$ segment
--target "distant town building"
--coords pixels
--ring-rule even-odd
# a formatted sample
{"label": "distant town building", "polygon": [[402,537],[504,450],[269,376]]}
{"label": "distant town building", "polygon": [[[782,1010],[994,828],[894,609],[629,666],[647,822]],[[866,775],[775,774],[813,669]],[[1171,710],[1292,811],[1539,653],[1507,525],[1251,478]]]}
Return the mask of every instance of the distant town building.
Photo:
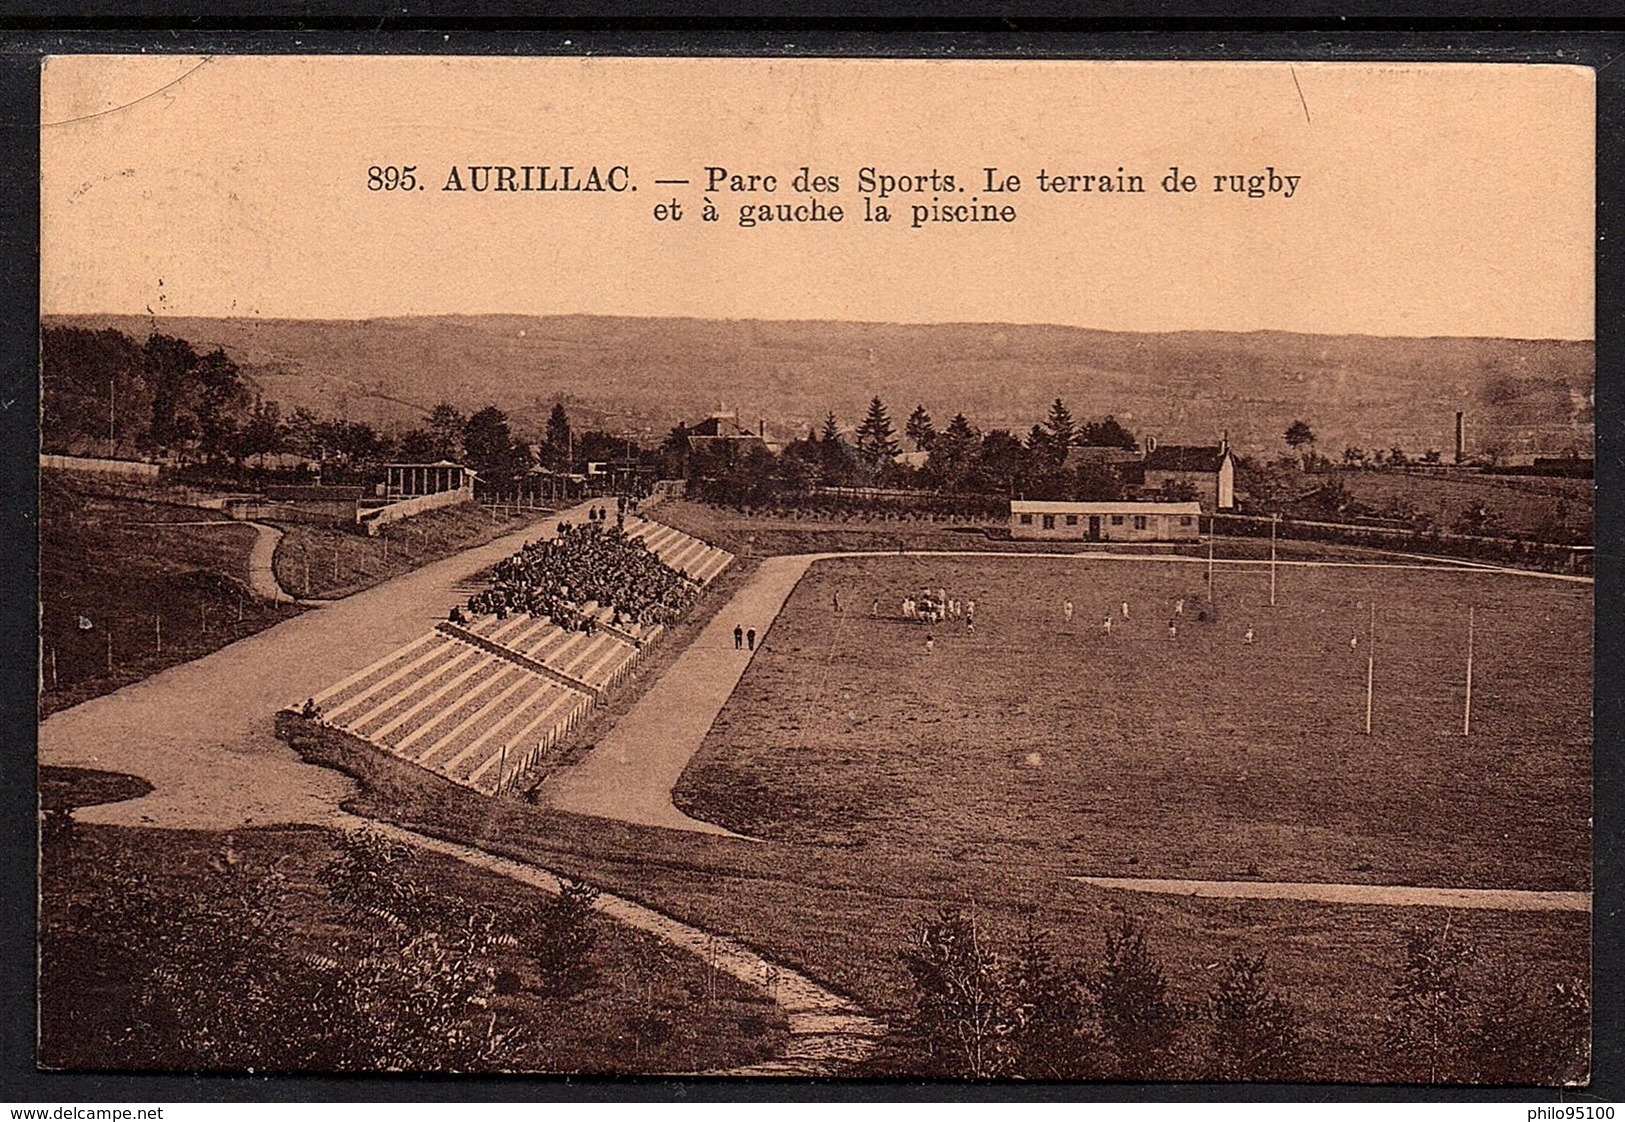
{"label": "distant town building", "polygon": [[1166,493],[1186,485],[1190,487],[1205,513],[1235,509],[1235,458],[1225,440],[1214,446],[1163,445],[1149,439],[1143,461],[1143,494]]}
{"label": "distant town building", "polygon": [[1019,540],[1135,541],[1194,541],[1199,538],[1201,506],[1198,502],[1076,502],[1011,500],[1010,529],[1012,538]]}
{"label": "distant town building", "polygon": [[740,423],[737,412],[718,410],[702,421],[685,428],[690,450],[699,451],[724,445],[732,445],[735,451],[742,452],[753,446],[772,451],[766,439],[765,421],[761,421],[754,431]]}

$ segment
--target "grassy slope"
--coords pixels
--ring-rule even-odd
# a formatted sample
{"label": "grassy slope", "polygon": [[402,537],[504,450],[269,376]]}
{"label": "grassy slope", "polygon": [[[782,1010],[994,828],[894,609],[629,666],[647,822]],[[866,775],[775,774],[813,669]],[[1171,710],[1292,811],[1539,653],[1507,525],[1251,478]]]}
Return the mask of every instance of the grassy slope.
{"label": "grassy slope", "polygon": [[[522,947],[507,953],[502,963],[520,975],[522,990],[497,998],[491,1010],[503,1018],[527,1022],[542,1032],[540,1045],[503,1054],[496,1065],[507,1070],[571,1072],[699,1071],[748,1062],[774,1054],[785,1039],[785,1022],[762,993],[709,970],[695,957],[675,951],[651,937],[604,921],[592,961],[597,980],[582,994],[566,1001],[542,997]],[[216,861],[229,839],[214,833],[78,827],[71,842],[47,847],[42,879],[41,1059],[50,1067],[116,1068],[130,1065],[122,1040],[141,1023],[137,1001],[144,982],[129,949],[131,930],[108,904],[132,878],[143,878],[179,911],[194,894],[211,890],[210,861]],[[331,832],[308,828],[239,830],[228,841],[253,874],[285,877],[280,907],[293,926],[296,944],[259,947],[247,937],[247,952],[280,957],[327,953],[334,944],[364,931],[366,921],[346,914],[331,904],[315,875],[335,854]],[[535,907],[535,891],[447,858],[423,853],[410,873],[455,910],[476,899],[514,918]],[[184,1026],[142,1030],[144,1047],[166,1056],[163,1067],[197,1067]],[[212,982],[201,976],[192,982],[203,992]]]}
{"label": "grassy slope", "polygon": [[383,528],[378,536],[368,536],[353,527],[333,524],[299,523],[281,524],[286,536],[279,542],[273,562],[279,583],[295,595],[328,598],[346,596],[465,549],[471,548],[529,524],[547,526],[549,514],[531,511],[517,517],[473,504],[433,511]]}
{"label": "grassy slope", "polygon": [[1567,512],[1560,524],[1574,533],[1589,539],[1593,528],[1595,489],[1592,480],[1579,479],[1491,476],[1432,477],[1391,472],[1351,471],[1337,475],[1355,499],[1378,510],[1395,501],[1408,502],[1434,519],[1434,524],[1445,531],[1454,530],[1467,507],[1480,501],[1500,520],[1503,531],[1527,534],[1547,533],[1556,522],[1555,512],[1560,501]]}
{"label": "grassy slope", "polygon": [[[173,665],[194,659],[290,617],[300,609],[260,602],[247,587],[248,557],[255,533],[252,528],[224,520],[217,512],[108,495],[101,487],[49,471],[41,476],[40,561],[44,687],[40,706],[45,714],[111,691]],[[113,670],[108,669],[108,635],[113,639]],[[81,614],[93,623],[89,631],[78,627]],[[206,520],[214,524],[193,526],[177,523]]]}

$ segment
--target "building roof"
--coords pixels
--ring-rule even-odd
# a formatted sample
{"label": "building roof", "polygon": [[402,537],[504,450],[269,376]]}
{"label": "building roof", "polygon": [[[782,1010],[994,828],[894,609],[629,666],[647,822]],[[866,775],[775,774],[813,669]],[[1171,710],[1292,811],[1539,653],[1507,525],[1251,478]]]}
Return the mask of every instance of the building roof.
{"label": "building roof", "polygon": [[1164,515],[1195,516],[1200,515],[1200,504],[1194,501],[1174,502],[1121,501],[1117,502],[1090,502],[1010,500],[1011,514],[1141,515],[1159,514]]}
{"label": "building roof", "polygon": [[761,436],[760,434],[741,425],[738,420],[737,414],[728,412],[718,412],[695,424],[687,427],[687,435],[691,437],[732,438],[736,439]]}
{"label": "building roof", "polygon": [[1146,454],[1143,466],[1149,471],[1217,472],[1230,452],[1222,446],[1159,445]]}

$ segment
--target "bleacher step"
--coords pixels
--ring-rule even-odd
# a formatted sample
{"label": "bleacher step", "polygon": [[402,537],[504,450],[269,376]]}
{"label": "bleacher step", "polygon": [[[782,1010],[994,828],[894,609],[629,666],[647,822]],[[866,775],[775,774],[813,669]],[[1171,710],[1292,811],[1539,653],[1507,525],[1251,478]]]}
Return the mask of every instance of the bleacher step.
{"label": "bleacher step", "polygon": [[591,694],[596,698],[602,698],[604,690],[503,646],[455,624],[445,621],[436,624],[436,629],[447,635],[568,687]]}

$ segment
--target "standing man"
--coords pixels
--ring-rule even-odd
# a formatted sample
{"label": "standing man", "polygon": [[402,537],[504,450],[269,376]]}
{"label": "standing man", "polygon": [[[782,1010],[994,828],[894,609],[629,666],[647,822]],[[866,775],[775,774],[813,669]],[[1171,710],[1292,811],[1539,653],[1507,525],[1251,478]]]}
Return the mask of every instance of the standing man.
{"label": "standing man", "polygon": [[934,652],[934,635],[928,634],[926,638],[926,651],[928,655]]}
{"label": "standing man", "polygon": [[750,628],[746,633],[748,649],[753,652],[756,644],[756,632],[754,628]]}
{"label": "standing man", "polygon": [[743,648],[743,638],[744,634],[742,625],[736,625],[733,633],[736,651]]}
{"label": "standing man", "polygon": [[1129,602],[1125,600],[1121,605],[1121,612],[1122,616],[1125,620],[1130,618],[1130,607]]}
{"label": "standing man", "polygon": [[1072,621],[1074,612],[1074,605],[1069,599],[1064,602],[1063,609],[1064,621],[1069,624]]}

